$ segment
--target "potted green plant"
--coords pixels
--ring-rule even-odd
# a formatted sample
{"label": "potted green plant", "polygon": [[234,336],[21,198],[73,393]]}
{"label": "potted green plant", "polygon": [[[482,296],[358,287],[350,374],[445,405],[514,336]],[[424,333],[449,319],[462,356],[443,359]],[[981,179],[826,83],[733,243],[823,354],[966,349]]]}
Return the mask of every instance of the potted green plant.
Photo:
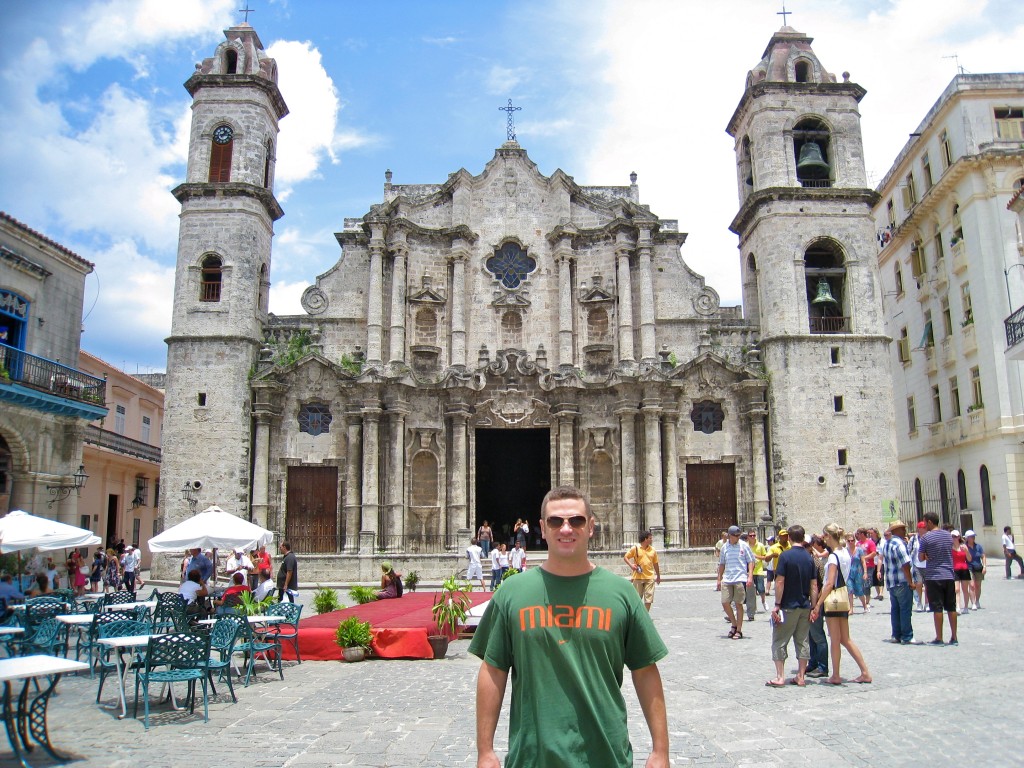
{"label": "potted green plant", "polygon": [[245,591],[238,594],[240,603],[235,608],[236,613],[245,616],[263,615],[268,608],[275,603],[274,597],[272,594],[260,601],[256,601],[251,591]]}
{"label": "potted green plant", "polygon": [[363,661],[372,644],[372,634],[370,622],[362,621],[357,616],[351,616],[340,622],[336,630],[336,642],[342,650],[342,656],[347,661]]}
{"label": "potted green plant", "polygon": [[416,570],[412,570],[408,572],[403,581],[405,589],[410,592],[415,592],[419,582],[420,578]]}
{"label": "potted green plant", "polygon": [[334,589],[327,587],[318,587],[314,593],[312,604],[313,610],[318,614],[329,613],[343,608]]}
{"label": "potted green plant", "polygon": [[370,587],[359,585],[353,585],[349,590],[350,597],[359,605],[365,604],[377,600],[377,590]]}
{"label": "potted green plant", "polygon": [[442,658],[446,655],[449,642],[456,637],[460,626],[464,624],[471,604],[469,593],[472,587],[469,583],[459,580],[455,573],[443,580],[441,590],[437,595],[431,610],[433,619],[437,628],[437,634],[427,636],[434,653],[434,658]]}

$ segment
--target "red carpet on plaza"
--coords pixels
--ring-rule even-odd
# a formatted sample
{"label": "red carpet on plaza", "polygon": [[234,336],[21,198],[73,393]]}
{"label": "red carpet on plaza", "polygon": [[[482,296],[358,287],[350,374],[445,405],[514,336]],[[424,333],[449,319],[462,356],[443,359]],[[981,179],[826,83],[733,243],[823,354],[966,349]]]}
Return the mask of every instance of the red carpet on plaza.
{"label": "red carpet on plaza", "polygon": [[[432,659],[433,655],[427,640],[428,630],[432,635],[436,629],[430,610],[438,593],[432,592],[408,592],[401,598],[377,601],[311,617],[300,619],[298,640],[300,655],[303,660],[341,660],[341,650],[335,641],[335,631],[341,621],[353,615],[364,621],[369,621],[374,635],[373,654],[383,658],[411,658]],[[474,606],[491,599],[491,592],[473,592],[469,595]],[[284,643],[282,651],[285,659],[294,659],[294,651],[289,643]]]}

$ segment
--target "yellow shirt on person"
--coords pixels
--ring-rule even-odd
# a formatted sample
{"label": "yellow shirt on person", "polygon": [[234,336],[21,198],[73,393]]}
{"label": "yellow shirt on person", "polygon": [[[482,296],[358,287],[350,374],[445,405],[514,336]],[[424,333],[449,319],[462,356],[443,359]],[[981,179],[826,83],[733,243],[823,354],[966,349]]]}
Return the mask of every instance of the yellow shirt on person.
{"label": "yellow shirt on person", "polygon": [[[756,556],[766,556],[768,551],[764,544],[758,541],[750,548]],[[756,559],[754,564],[753,575],[764,575],[765,571],[764,561],[760,559]]]}
{"label": "yellow shirt on person", "polygon": [[651,580],[655,579],[655,567],[658,563],[658,556],[656,551],[653,546],[642,547],[638,544],[632,547],[624,556],[639,566],[641,570],[638,572],[634,570],[631,577],[635,580]]}

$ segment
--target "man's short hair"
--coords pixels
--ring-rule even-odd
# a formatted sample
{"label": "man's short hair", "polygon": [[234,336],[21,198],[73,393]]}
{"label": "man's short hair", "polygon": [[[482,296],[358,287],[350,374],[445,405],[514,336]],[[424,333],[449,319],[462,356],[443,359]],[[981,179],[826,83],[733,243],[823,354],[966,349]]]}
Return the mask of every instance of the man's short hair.
{"label": "man's short hair", "polygon": [[271,577],[271,573],[269,569],[264,568],[260,570],[260,577],[263,579],[268,579]]}
{"label": "man's short hair", "polygon": [[281,547],[288,550],[289,551],[291,551],[291,547],[290,543],[286,541],[287,542],[282,542]]}
{"label": "man's short hair", "polygon": [[201,571],[198,569],[193,569],[188,572],[188,580],[192,581],[196,583],[201,583]]}
{"label": "man's short hair", "polygon": [[799,544],[803,542],[805,537],[805,530],[803,526],[799,525],[793,525],[788,528],[789,535],[792,543]]}
{"label": "man's short hair", "polygon": [[1011,526],[1008,525],[1004,527],[1003,531],[1008,534],[1009,533],[1011,532]]}
{"label": "man's short hair", "polygon": [[566,485],[553,488],[546,493],[542,501],[541,508],[541,518],[543,519],[547,503],[554,500],[573,499],[582,501],[584,505],[587,517],[592,517],[589,501],[586,495],[581,491],[575,487]]}
{"label": "man's short hair", "polygon": [[244,584],[244,574],[240,572],[235,572],[232,577],[234,584],[239,585]]}
{"label": "man's short hair", "polygon": [[939,524],[939,517],[937,513],[930,511],[924,513],[923,517],[926,522],[930,522],[937,527]]}
{"label": "man's short hair", "polygon": [[868,530],[864,527],[860,527],[855,531],[856,535],[867,536]]}
{"label": "man's short hair", "polygon": [[652,538],[652,534],[650,530],[643,530],[639,535],[638,542],[642,542],[648,539]]}
{"label": "man's short hair", "polygon": [[478,540],[476,538],[472,538],[471,541],[471,545],[476,545],[478,544]]}

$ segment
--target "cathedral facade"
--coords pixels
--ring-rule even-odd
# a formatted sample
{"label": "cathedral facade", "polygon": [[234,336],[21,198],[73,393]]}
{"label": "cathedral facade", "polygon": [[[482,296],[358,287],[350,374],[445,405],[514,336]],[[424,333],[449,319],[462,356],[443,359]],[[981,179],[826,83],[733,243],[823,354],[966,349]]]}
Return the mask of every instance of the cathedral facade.
{"label": "cathedral facade", "polygon": [[560,169],[545,177],[515,140],[505,142],[476,175],[462,168],[438,184],[396,184],[386,172],[382,201],[338,231],[339,261],[303,293],[303,316],[277,317],[267,311],[273,225],[283,213],[273,194],[274,148],[287,105],[276,84],[276,69],[250,25],[227,29],[226,39],[185,84],[195,99],[187,180],[174,191],[182,207],[163,437],[166,526],[191,514],[176,488],[275,530],[299,551],[344,561],[360,554],[459,553],[484,519],[503,540],[520,517],[536,528],[541,497],[554,484],[575,484],[588,493],[599,525],[593,548],[615,552],[650,528],[660,549],[687,551],[712,545],[726,526],[876,522],[898,487],[891,388],[870,208],[875,196],[865,185],[857,104],[865,90],[825,72],[805,37],[786,26],[773,36],[727,129],[736,142],[740,210],[732,225],[740,238],[745,309],[721,306],[718,294],[684,262],[685,233],[642,203],[635,175],[623,186],[582,186]]}

